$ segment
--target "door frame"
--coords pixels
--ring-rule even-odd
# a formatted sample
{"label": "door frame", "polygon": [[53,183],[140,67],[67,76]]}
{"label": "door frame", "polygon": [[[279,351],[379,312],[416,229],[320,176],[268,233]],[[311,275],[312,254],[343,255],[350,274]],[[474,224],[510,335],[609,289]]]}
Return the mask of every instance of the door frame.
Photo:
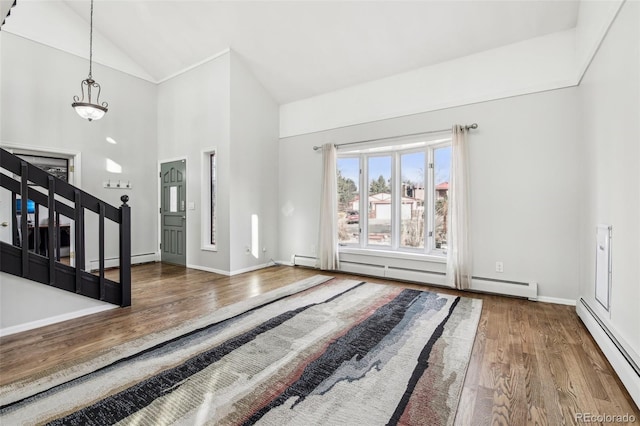
{"label": "door frame", "polygon": [[[184,160],[185,164],[185,175],[187,178],[187,191],[189,183],[188,170],[188,160],[187,156],[180,156],[176,157],[172,157],[158,160],[156,174],[159,178],[156,178],[157,186],[157,203],[156,212],[158,220],[157,221],[157,250],[156,254],[158,263],[162,261],[162,253],[160,247],[162,239],[162,220],[160,211],[162,200],[162,186],[160,177],[161,173],[161,165],[165,163]],[[188,208],[185,208],[185,267],[188,265],[188,240],[189,236],[188,227]]]}
{"label": "door frame", "polygon": [[69,171],[69,183],[81,189],[81,178],[82,174],[81,161],[81,152],[79,151],[61,148],[57,148],[46,146],[42,146],[19,144],[2,141],[0,139],[0,147],[14,154],[23,155],[57,156],[66,158],[72,161],[73,171]]}
{"label": "door frame", "polygon": [[[82,189],[81,182],[82,171],[81,162],[82,155],[80,151],[69,149],[45,146],[22,144],[14,143],[0,140],[0,147],[8,151],[13,154],[23,155],[36,155],[58,157],[63,158],[67,158],[70,162],[69,166],[74,169],[68,171],[69,178],[68,183]],[[75,264],[75,239],[71,237],[69,246],[70,252],[70,262],[73,267]],[[72,217],[71,220],[71,227],[70,229],[71,235],[75,235],[75,223]]]}

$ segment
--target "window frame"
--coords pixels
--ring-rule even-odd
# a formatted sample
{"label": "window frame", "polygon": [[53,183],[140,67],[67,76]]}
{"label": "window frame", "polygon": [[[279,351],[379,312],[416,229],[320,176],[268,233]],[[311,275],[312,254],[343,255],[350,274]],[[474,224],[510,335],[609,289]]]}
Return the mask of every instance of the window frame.
{"label": "window frame", "polygon": [[[395,159],[393,154],[377,152],[362,158],[360,163],[362,168],[361,177],[365,186],[361,186],[365,192],[365,196],[361,198],[361,208],[363,203],[365,206],[365,219],[364,224],[366,228],[366,233],[361,229],[360,241],[362,246],[362,237],[365,236],[364,246],[368,249],[393,249],[394,245],[394,234],[393,230],[394,226],[394,218],[395,214],[394,209],[394,201],[395,193],[394,189],[395,183]],[[391,182],[390,187],[390,194],[391,204],[390,209],[391,219],[391,236],[389,244],[369,244],[369,199],[370,195],[369,188],[370,180],[368,174],[369,164],[368,160],[371,158],[381,158],[383,157],[390,157],[390,178]],[[362,216],[360,213],[360,220],[362,220]]]}
{"label": "window frame", "polygon": [[[436,194],[435,171],[435,151],[440,148],[451,146],[451,140],[447,141],[449,142],[435,143],[429,146],[429,156],[427,163],[429,170],[428,174],[430,179],[429,186],[430,190],[429,193],[429,202],[431,207],[429,211],[428,223],[431,230],[431,236],[428,231],[425,230],[428,238],[429,238],[429,246],[432,253],[439,255],[446,256],[448,250],[440,248],[441,249],[436,248],[436,225],[435,221],[436,217]],[[425,237],[425,247],[427,243],[427,239]],[[451,174],[448,178],[450,183]],[[432,164],[432,168],[428,166]],[[425,188],[425,194],[426,192],[426,186]]]}
{"label": "window frame", "polygon": [[[435,248],[436,191],[435,186],[435,150],[452,145],[450,134],[436,136],[411,138],[393,138],[385,140],[386,144],[368,147],[355,151],[351,150],[343,153],[338,152],[338,160],[345,158],[357,158],[359,163],[359,239],[358,243],[345,243],[339,242],[339,251],[349,252],[393,253],[434,257],[440,259],[446,257],[447,249]],[[402,155],[425,152],[423,185],[424,185],[424,248],[401,247],[402,195]],[[389,245],[369,244],[369,199],[370,193],[369,158],[391,156],[391,236]],[[409,144],[413,142],[423,144],[418,147],[413,146],[404,148],[393,146],[399,144]],[[385,145],[389,148],[384,149]]]}
{"label": "window frame", "polygon": [[397,244],[397,251],[415,253],[425,253],[427,246],[427,239],[429,232],[429,227],[428,216],[426,206],[429,205],[427,199],[424,200],[425,206],[424,213],[424,222],[425,224],[423,234],[424,247],[420,248],[416,248],[401,246],[400,241],[401,237],[402,203],[401,199],[402,195],[401,187],[402,183],[402,156],[406,154],[425,153],[423,165],[424,174],[423,181],[425,196],[427,198],[427,188],[429,184],[429,145],[425,145],[424,147],[418,148],[413,148],[397,151],[398,173],[398,191],[400,191],[400,196],[398,206],[398,221]]}

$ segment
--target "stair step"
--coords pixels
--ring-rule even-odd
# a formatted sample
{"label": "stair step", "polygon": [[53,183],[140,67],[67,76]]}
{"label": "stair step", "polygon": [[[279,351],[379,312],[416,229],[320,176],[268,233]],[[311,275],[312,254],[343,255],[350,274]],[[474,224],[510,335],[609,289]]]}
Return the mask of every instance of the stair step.
{"label": "stair step", "polygon": [[[28,272],[24,278],[64,290],[76,293],[76,269],[72,267],[59,262],[55,262],[55,283],[49,284],[49,259],[36,253],[30,252],[28,263]],[[8,273],[17,276],[22,277],[22,249],[4,242],[0,242],[0,271]],[[80,271],[81,276],[80,283],[80,291],[78,294],[98,300],[100,300],[99,277],[85,271]],[[105,278],[105,294],[104,301],[121,306],[120,284],[111,280]]]}

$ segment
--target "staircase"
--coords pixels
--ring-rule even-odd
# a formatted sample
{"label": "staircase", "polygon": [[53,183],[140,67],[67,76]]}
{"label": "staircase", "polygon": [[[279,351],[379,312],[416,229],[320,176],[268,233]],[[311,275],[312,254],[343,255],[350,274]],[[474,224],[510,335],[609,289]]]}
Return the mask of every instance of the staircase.
{"label": "staircase", "polygon": [[[0,148],[0,168],[4,169],[0,176],[0,186],[11,192],[11,224],[4,222],[2,226],[11,226],[11,243],[0,240],[0,271],[95,299],[126,307],[131,305],[131,241],[130,208],[127,204],[128,196],[121,196],[122,205],[117,208],[83,191]],[[119,224],[119,283],[105,278],[105,219]],[[98,247],[99,267],[96,275],[85,270],[85,210],[98,214]],[[61,239],[60,222],[61,215],[73,222],[71,238],[74,242],[74,265],[70,266],[60,262],[60,243]],[[47,226],[40,225],[40,206],[47,208]],[[31,224],[26,220],[29,210],[33,210],[34,220]],[[17,210],[18,201],[21,207],[20,215]],[[30,236],[34,247],[30,249]],[[28,201],[33,201],[33,209]],[[45,250],[39,250],[43,245]]]}

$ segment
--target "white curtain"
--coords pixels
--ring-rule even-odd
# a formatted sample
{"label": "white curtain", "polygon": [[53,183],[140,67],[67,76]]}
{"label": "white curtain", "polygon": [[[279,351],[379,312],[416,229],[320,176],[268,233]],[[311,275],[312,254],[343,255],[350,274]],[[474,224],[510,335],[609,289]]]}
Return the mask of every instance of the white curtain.
{"label": "white curtain", "polygon": [[337,152],[336,147],[332,144],[324,144],[322,148],[323,158],[323,170],[320,215],[320,223],[318,247],[318,267],[323,270],[334,270],[338,269],[338,249],[337,214],[337,173],[336,169],[337,165]]}
{"label": "white curtain", "polygon": [[469,194],[468,152],[467,141],[468,130],[465,126],[454,125],[452,131],[452,151],[451,172],[448,195],[448,206],[449,210],[447,227],[448,231],[447,242],[447,283],[459,289],[468,289],[471,285],[472,266],[469,206],[470,208]]}

